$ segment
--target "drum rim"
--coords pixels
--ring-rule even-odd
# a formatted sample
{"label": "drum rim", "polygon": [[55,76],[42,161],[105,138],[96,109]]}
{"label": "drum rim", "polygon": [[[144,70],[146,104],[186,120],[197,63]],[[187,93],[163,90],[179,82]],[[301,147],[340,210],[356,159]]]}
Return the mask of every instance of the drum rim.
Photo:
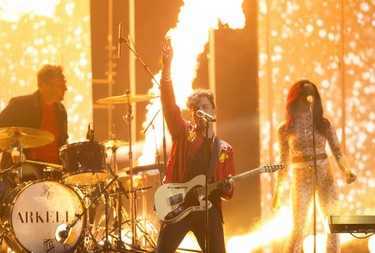
{"label": "drum rim", "polygon": [[[20,186],[24,185],[17,193],[12,200],[8,205],[9,206],[6,219],[2,215],[2,222],[8,221],[8,225],[12,232],[5,234],[4,238],[8,244],[14,245],[15,242],[18,248],[27,252],[30,252],[30,250],[26,248],[20,241],[18,237],[15,233],[13,223],[12,217],[14,206],[18,196],[23,192],[30,186],[42,182],[46,182],[46,181],[59,184],[67,187],[70,192],[73,192],[76,198],[79,202],[81,208],[82,208],[81,212],[85,209],[85,205],[80,195],[76,191],[74,187],[70,185],[63,182],[52,180],[38,179],[40,180],[31,181],[18,185],[13,189],[9,193],[9,194],[15,190]],[[80,219],[82,227],[79,232],[79,236],[75,244],[72,245],[67,252],[69,252],[76,249],[84,238],[84,230],[87,225],[87,213],[83,211],[83,214]],[[8,194],[4,200],[8,200],[9,195]],[[9,236],[10,233],[13,236]],[[55,240],[57,244],[57,241]]]}
{"label": "drum rim", "polygon": [[59,148],[60,153],[63,150],[68,148],[69,147],[77,146],[83,144],[95,144],[95,145],[103,147],[104,151],[106,149],[104,144],[102,142],[96,141],[80,141],[82,142],[77,142],[69,143],[65,144]]}

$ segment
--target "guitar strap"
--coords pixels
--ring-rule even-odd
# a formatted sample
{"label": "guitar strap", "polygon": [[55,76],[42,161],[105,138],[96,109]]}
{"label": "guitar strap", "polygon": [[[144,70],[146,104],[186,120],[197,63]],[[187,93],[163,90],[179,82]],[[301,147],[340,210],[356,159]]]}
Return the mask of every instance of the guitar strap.
{"label": "guitar strap", "polygon": [[220,145],[221,141],[219,137],[215,136],[214,145],[210,161],[209,174],[210,181],[212,181],[213,176],[216,165],[218,158],[220,149]]}

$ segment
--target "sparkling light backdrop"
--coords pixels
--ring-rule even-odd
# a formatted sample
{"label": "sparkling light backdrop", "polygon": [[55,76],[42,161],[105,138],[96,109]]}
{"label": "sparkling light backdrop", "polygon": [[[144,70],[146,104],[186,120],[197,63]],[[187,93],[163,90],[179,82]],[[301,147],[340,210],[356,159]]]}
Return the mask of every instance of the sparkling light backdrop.
{"label": "sparkling light backdrop", "polygon": [[[334,124],[349,160],[358,177],[357,182],[352,185],[347,185],[334,160],[329,160],[336,171],[340,192],[340,199],[342,214],[375,214],[375,200],[371,198],[375,191],[375,176],[373,170],[375,163],[373,159],[375,137],[375,93],[375,46],[375,1],[334,0],[318,1],[280,1],[258,0],[259,62],[259,100],[261,164],[277,161],[277,146],[275,140],[275,131],[277,126],[284,118],[285,99],[289,88],[297,80],[307,78],[318,86],[324,104],[325,114]],[[18,0],[0,0],[0,103],[0,110],[4,108],[11,97],[30,93],[36,90],[35,73],[43,63],[63,64],[68,82],[68,89],[64,103],[68,111],[70,142],[78,141],[85,138],[88,122],[92,121],[90,19],[89,1],[57,0],[44,1]],[[241,237],[232,238],[227,244],[228,252],[250,252],[256,248],[270,246],[273,240],[284,239],[288,233],[289,196],[282,197],[284,205],[280,213],[273,213],[270,208],[270,199],[273,192],[274,174],[261,174],[262,197],[261,196],[262,218],[258,227]],[[198,14],[208,16],[193,9],[201,10],[202,6],[191,6],[196,2],[188,1],[180,13],[193,14],[189,19],[182,16],[175,28],[169,32],[176,47],[176,60],[184,53],[178,49],[179,42],[185,38],[178,32],[184,32],[183,25],[196,18]],[[206,11],[213,15],[207,25],[198,24],[196,30],[189,28],[191,32],[201,31],[203,35],[196,51],[197,56],[207,42],[209,29],[215,29],[219,18],[224,22],[231,23],[226,14],[230,5],[224,5],[227,9],[224,13],[210,12],[210,5]],[[243,18],[238,1],[228,0],[219,3],[230,3],[236,6],[234,17]],[[185,89],[178,89],[179,103],[183,104],[185,94],[191,87]],[[172,73],[177,83],[184,83],[180,73]],[[154,115],[156,108],[151,104],[149,108],[149,115]],[[189,82],[195,77],[195,73],[189,73]],[[146,151],[143,163],[149,163]],[[195,62],[191,61],[191,70],[195,70]],[[242,26],[235,23],[232,28],[237,29]],[[218,1],[208,2],[217,7]],[[318,230],[322,232],[323,228],[319,223]]]}
{"label": "sparkling light backdrop", "polygon": [[92,119],[91,76],[90,16],[89,1],[57,0],[50,1],[28,0],[18,0],[14,1],[0,0],[0,38],[2,42],[0,46],[0,111],[4,108],[11,97],[32,93],[37,90],[36,71],[45,63],[62,65],[66,76],[68,89],[63,102],[68,112],[70,142],[84,139],[88,124]]}

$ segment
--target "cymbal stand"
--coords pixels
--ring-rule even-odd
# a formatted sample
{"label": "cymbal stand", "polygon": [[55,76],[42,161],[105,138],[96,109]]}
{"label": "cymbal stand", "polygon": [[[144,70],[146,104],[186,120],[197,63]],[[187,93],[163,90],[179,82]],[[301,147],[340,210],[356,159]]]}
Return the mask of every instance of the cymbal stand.
{"label": "cymbal stand", "polygon": [[[122,209],[123,205],[122,204],[121,193],[124,193],[127,198],[129,199],[129,197],[120,180],[117,180],[117,183],[118,187],[116,191],[118,195],[117,216],[118,234],[118,238],[116,243],[116,247],[119,249],[125,249],[125,245],[123,241],[122,240],[122,234],[121,236],[122,230]],[[111,162],[114,169],[114,171],[113,171],[110,166],[110,171],[113,176],[118,178],[118,169],[116,153],[117,153],[117,146],[113,146],[112,149],[112,160]],[[106,223],[106,230],[108,228],[108,224]],[[107,220],[109,219],[105,219],[107,223],[108,221]],[[108,217],[107,215],[106,213],[106,217]],[[114,219],[115,221],[115,216]]]}
{"label": "cymbal stand", "polygon": [[[129,160],[130,182],[130,191],[129,189],[130,197],[130,214],[132,238],[132,248],[136,246],[136,248],[140,248],[139,247],[136,243],[136,222],[135,224],[136,219],[136,215],[134,206],[135,204],[134,182],[133,179],[133,164],[132,143],[132,130],[131,123],[133,118],[132,113],[132,106],[130,102],[129,96],[128,96],[127,107],[127,113],[125,117],[124,118],[126,121],[128,125],[129,145]],[[130,94],[129,90],[128,89],[125,93],[128,95]]]}
{"label": "cymbal stand", "polygon": [[[111,163],[108,169],[113,177],[112,182],[117,181],[117,186],[116,193],[118,196],[117,210],[117,214],[114,215],[113,220],[115,224],[114,225],[115,229],[111,230],[111,233],[115,231],[117,226],[118,232],[118,236],[116,239],[116,247],[117,248],[113,249],[110,241],[109,240],[109,217],[110,219],[109,210],[109,201],[110,201],[108,192],[102,191],[106,193],[105,196],[105,237],[103,249],[94,252],[132,252],[125,249],[125,244],[122,240],[122,234],[121,236],[122,228],[122,216],[123,212],[121,196],[123,192],[128,199],[129,197],[121,182],[118,178],[118,170],[116,153],[118,148],[117,146],[111,147],[112,152]],[[113,135],[112,139],[115,140],[115,135]]]}
{"label": "cymbal stand", "polygon": [[[141,242],[143,246],[147,248],[147,242],[153,250],[154,249],[156,248],[156,243],[148,232],[147,219],[147,202],[145,196],[145,194],[146,190],[152,188],[152,186],[146,186],[144,187],[138,188],[135,192],[135,197],[137,191],[141,193],[142,207],[143,224],[139,225],[137,220],[137,224],[138,228],[143,235],[140,237],[139,242]],[[141,223],[140,220],[139,223]]]}
{"label": "cymbal stand", "polygon": [[[23,168],[23,148],[19,141],[19,138],[21,134],[17,131],[16,133],[15,131],[15,135],[17,139],[17,140],[13,146],[12,144],[12,148],[17,150],[20,152],[19,157],[19,161],[17,161],[16,165],[19,169],[17,172],[18,174],[16,178],[16,180],[20,180],[17,182],[16,182],[17,184],[22,182]],[[13,156],[12,159],[13,161]],[[13,162],[14,164],[14,161]]]}
{"label": "cymbal stand", "polygon": [[[132,153],[131,146],[132,148],[131,137],[131,125],[132,117],[131,106],[128,95],[128,114],[126,118],[129,125],[129,154],[131,186],[130,185],[131,190],[130,191],[132,196],[130,200],[131,218],[132,242],[133,245],[135,245],[136,233],[136,222],[134,206],[135,199],[134,201],[133,174]],[[127,39],[122,38],[120,33],[121,44],[122,42],[126,43],[130,51],[134,54],[137,59],[141,64],[152,80],[152,81],[160,87],[158,80],[156,80],[155,76],[150,69],[148,65],[144,63],[144,62],[137,53],[133,46],[134,44],[131,38]],[[165,174],[165,168],[167,159],[166,148],[165,125],[164,117],[162,117],[163,143],[163,149],[164,163],[162,163],[163,167],[163,171]],[[155,114],[154,118],[157,116]],[[126,92],[129,93],[129,91]]]}
{"label": "cymbal stand", "polygon": [[[124,42],[126,43],[129,49],[134,55],[138,61],[139,61],[143,68],[150,77],[155,84],[160,88],[160,84],[158,80],[156,80],[155,76],[152,72],[149,67],[141,58],[136,51],[134,43],[130,37],[126,39],[122,38],[120,34],[121,43]],[[163,158],[162,169],[161,178],[162,180],[165,174],[167,161],[166,143],[165,124],[164,115],[162,115],[162,134],[163,144],[162,142],[163,148]],[[151,122],[152,123],[159,111],[157,111],[153,118]],[[148,131],[146,129],[144,132]]]}

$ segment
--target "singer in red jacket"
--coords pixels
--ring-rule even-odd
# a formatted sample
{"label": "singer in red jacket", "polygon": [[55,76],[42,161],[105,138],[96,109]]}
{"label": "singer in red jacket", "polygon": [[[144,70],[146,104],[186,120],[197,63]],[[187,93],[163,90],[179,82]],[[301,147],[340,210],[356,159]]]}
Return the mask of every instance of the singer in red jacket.
{"label": "singer in red jacket", "polygon": [[[184,183],[188,182],[199,175],[206,175],[206,170],[210,182],[224,181],[223,188],[215,190],[209,195],[209,199],[213,206],[208,210],[209,219],[209,252],[221,253],[225,253],[225,248],[223,228],[223,220],[221,208],[221,199],[229,199],[233,196],[234,181],[231,176],[235,174],[233,150],[230,145],[216,136],[213,130],[213,121],[215,121],[216,111],[213,94],[209,90],[199,89],[195,90],[188,98],[187,105],[190,115],[190,122],[182,118],[180,109],[176,103],[171,76],[171,62],[173,55],[173,51],[170,39],[166,39],[163,45],[162,55],[163,59],[163,68],[160,88],[161,94],[161,99],[164,115],[172,140],[172,145],[171,156],[167,165],[164,183]],[[205,211],[193,211],[179,221],[171,223],[163,223],[159,235],[156,252],[163,253],[174,253],[185,236],[189,231],[193,232],[201,248],[204,250],[207,245],[205,239]]]}

